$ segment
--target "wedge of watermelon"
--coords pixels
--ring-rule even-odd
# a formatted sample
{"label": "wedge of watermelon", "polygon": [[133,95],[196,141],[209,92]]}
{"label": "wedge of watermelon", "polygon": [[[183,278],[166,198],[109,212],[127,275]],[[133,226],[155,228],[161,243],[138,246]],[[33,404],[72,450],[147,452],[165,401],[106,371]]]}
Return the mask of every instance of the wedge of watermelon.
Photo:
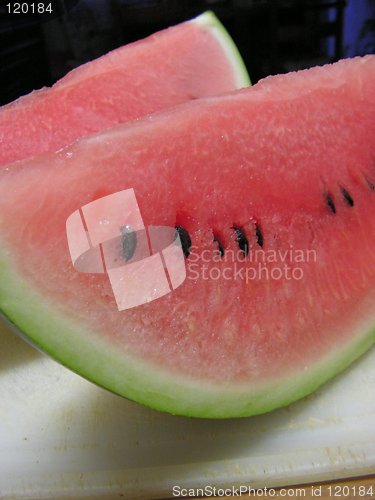
{"label": "wedge of watermelon", "polygon": [[57,150],[79,137],[102,130],[112,125],[122,122],[193,99],[224,92],[249,85],[249,78],[240,56],[232,40],[213,13],[207,12],[194,19],[155,34],[143,40],[117,49],[96,60],[75,69],[49,89],[42,89],[1,108],[0,113],[0,165],[45,152]]}
{"label": "wedge of watermelon", "polygon": [[[235,417],[262,413],[302,397],[342,370],[375,342],[375,56],[367,56],[305,71],[267,78],[250,89],[192,102],[82,140],[57,153],[14,164],[0,173],[0,306],[5,315],[35,344],[76,372],[117,393],[160,410],[199,417]],[[186,280],[170,293],[142,305],[119,312],[107,274],[81,273],[73,268],[66,235],[66,220],[82,208],[90,236],[115,222],[116,230],[138,225],[139,214],[107,210],[88,221],[89,207],[95,199],[103,207],[114,193],[134,189],[145,226],[176,226],[186,255]],[[125,230],[122,249],[116,259],[126,267],[130,247]]]}

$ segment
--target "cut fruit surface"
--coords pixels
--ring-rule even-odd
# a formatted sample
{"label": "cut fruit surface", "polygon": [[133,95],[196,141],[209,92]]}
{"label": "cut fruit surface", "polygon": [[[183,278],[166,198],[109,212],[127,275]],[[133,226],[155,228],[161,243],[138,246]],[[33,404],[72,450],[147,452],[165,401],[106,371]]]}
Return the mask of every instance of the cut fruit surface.
{"label": "cut fruit surface", "polygon": [[[57,153],[14,164],[0,173],[0,309],[31,340],[65,365],[97,383],[131,399],[171,413],[205,417],[235,417],[261,413],[289,403],[305,395],[342,370],[375,342],[375,325],[375,55],[304,71],[268,78],[250,88],[222,96],[201,99],[83,139]],[[169,294],[132,309],[119,312],[107,275],[76,272],[71,261],[66,234],[66,220],[77,210],[94,201],[126,189],[134,189],[145,226],[177,226],[185,252],[187,275],[184,283]]]}
{"label": "cut fruit surface", "polygon": [[240,56],[232,40],[213,13],[207,12],[192,20],[159,32],[145,39],[117,49],[72,71],[52,87],[34,92],[0,109],[0,165],[45,152],[56,151],[76,139],[104,129],[110,126],[197,98],[229,91],[249,85],[249,78]]}

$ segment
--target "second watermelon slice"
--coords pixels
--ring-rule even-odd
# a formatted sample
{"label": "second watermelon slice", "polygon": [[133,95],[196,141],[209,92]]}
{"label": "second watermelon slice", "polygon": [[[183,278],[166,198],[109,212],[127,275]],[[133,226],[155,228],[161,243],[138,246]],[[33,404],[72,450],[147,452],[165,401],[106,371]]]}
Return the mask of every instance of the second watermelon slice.
{"label": "second watermelon slice", "polygon": [[244,65],[233,41],[215,16],[209,11],[194,19],[157,33],[145,39],[117,49],[72,71],[51,88],[38,90],[0,109],[0,166],[23,158],[57,150],[80,137],[100,131],[110,126],[197,98],[218,94],[249,85],[249,79]]}

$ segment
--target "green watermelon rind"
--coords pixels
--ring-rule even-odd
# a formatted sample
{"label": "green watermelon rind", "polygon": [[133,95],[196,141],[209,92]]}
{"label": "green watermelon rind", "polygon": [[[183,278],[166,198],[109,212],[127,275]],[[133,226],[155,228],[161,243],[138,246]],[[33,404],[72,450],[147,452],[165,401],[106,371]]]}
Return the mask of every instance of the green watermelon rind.
{"label": "green watermelon rind", "polygon": [[0,310],[16,329],[35,345],[65,366],[98,385],[132,400],[158,410],[178,415],[208,418],[228,418],[249,416],[264,413],[289,404],[311,393],[328,380],[343,370],[370,348],[375,341],[375,327],[365,328],[353,334],[351,340],[312,365],[305,368],[302,373],[295,373],[267,384],[263,383],[256,387],[243,384],[213,384],[197,379],[183,377],[175,373],[168,373],[160,367],[133,357],[118,346],[106,340],[73,320],[33,289],[29,285],[20,275],[15,264],[3,245],[1,245],[0,256]]}
{"label": "green watermelon rind", "polygon": [[213,37],[217,39],[223,50],[227,58],[231,62],[233,69],[233,73],[236,79],[235,84],[236,88],[241,88],[250,86],[251,84],[250,78],[243,60],[237,47],[233,40],[225,28],[213,12],[207,11],[194,19],[193,21],[207,28],[211,33]]}

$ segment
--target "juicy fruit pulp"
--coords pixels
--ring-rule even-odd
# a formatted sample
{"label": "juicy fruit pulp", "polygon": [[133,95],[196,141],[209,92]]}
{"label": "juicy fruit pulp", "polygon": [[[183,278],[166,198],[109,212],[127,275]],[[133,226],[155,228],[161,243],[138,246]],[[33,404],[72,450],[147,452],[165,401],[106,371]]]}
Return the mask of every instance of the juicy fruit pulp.
{"label": "juicy fruit pulp", "polygon": [[139,117],[192,99],[225,92],[249,85],[249,79],[239,54],[231,39],[214,15],[208,12],[192,20],[160,32],[138,42],[122,47],[72,71],[51,88],[32,93],[0,109],[0,165],[45,152],[58,150],[78,138],[104,129],[115,124]]}
{"label": "juicy fruit pulp", "polygon": [[[297,73],[268,78],[250,89],[193,102],[82,140],[58,153],[19,163],[0,175],[0,307],[15,324],[38,345],[75,371],[126,397],[172,413],[209,417],[233,417],[260,413],[288,403],[308,393],[349,364],[375,341],[375,241],[374,206],[375,56],[369,56]],[[65,223],[72,212],[98,198],[133,187],[146,225],[182,226],[192,242],[187,259],[188,277],[178,289],[160,299],[119,313],[105,276],[81,274],[73,270],[66,242]],[[248,270],[255,269],[259,274],[245,277]],[[268,270],[260,273],[258,263]]]}

